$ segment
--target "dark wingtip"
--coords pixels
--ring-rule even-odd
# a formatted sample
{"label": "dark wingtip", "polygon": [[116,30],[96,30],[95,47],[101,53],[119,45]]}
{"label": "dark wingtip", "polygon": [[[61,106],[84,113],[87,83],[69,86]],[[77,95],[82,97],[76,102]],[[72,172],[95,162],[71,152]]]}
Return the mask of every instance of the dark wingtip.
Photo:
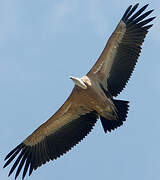
{"label": "dark wingtip", "polygon": [[24,144],[22,143],[20,144],[13,149],[13,150],[8,153],[4,160],[5,161],[17,150],[20,148],[24,147]]}
{"label": "dark wingtip", "polygon": [[4,168],[7,166],[6,163],[5,163],[3,167]]}
{"label": "dark wingtip", "polygon": [[122,18],[123,21],[125,21],[129,18],[127,17],[130,17],[135,10],[136,10],[139,5],[139,3],[135,4],[132,8],[132,5],[129,6],[126,10]]}
{"label": "dark wingtip", "polygon": [[[142,14],[146,9],[147,8],[149,4],[147,4],[141,8],[136,12],[135,12],[139,4],[138,2],[137,4],[132,7],[133,8],[128,8],[124,14],[122,18],[123,21],[128,24],[136,20],[137,19],[138,21],[139,17],[141,19],[143,19],[151,13],[154,11],[152,10],[145,12],[147,13]],[[141,15],[140,17],[138,16]]]}
{"label": "dark wingtip", "polygon": [[147,8],[149,4],[149,3],[144,6],[146,8]]}
{"label": "dark wingtip", "polygon": [[134,6],[134,7],[136,10],[139,5],[139,3],[136,3]]}
{"label": "dark wingtip", "polygon": [[141,10],[143,11],[148,7],[149,3],[147,4],[140,9]]}
{"label": "dark wingtip", "polygon": [[122,20],[124,20],[128,14],[132,7],[132,5],[130,5],[126,10],[122,18]]}

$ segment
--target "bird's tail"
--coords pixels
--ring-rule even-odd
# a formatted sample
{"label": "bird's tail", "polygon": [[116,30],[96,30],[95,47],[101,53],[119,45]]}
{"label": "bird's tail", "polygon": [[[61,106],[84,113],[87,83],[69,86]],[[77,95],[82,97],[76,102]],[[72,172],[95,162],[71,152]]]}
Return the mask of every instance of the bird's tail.
{"label": "bird's tail", "polygon": [[109,120],[101,116],[100,117],[101,122],[104,130],[106,134],[107,131],[112,132],[110,131],[116,129],[116,128],[121,126],[126,119],[129,107],[129,101],[117,100],[112,99],[113,102],[116,108],[117,115],[117,119],[115,120]]}

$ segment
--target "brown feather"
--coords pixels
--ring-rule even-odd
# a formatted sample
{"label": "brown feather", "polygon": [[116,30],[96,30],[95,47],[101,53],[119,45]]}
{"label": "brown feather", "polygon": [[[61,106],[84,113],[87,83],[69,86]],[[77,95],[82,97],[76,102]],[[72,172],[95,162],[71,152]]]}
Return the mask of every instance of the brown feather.
{"label": "brown feather", "polygon": [[112,96],[116,96],[122,91],[129,79],[133,71],[141,51],[141,47],[145,37],[148,32],[148,29],[152,27],[152,25],[147,25],[156,17],[145,19],[149,14],[153,12],[153,10],[148,11],[145,13],[142,12],[146,9],[148,5],[146,5],[139,10],[135,13],[138,6],[137,3],[134,7],[130,6],[126,11],[120,22],[112,35],[108,41],[107,44],[98,60],[92,68],[87,75],[92,78],[96,77],[103,86],[104,88],[108,89]]}
{"label": "brown feather", "polygon": [[[98,118],[97,112],[91,111],[93,112],[86,111],[86,108],[80,108],[79,105],[76,105],[78,109],[75,109],[75,116],[72,111],[72,117],[70,114],[70,110],[66,111],[67,112],[60,117],[60,113],[68,106],[71,97],[69,97],[65,104],[61,107],[57,113],[53,116],[45,123],[42,125],[27,138],[19,145],[6,156],[7,161],[4,167],[8,166],[13,160],[17,156],[19,156],[11,168],[9,175],[10,176],[17,167],[15,178],[18,176],[23,166],[24,168],[22,178],[24,178],[29,168],[29,175],[35,170],[43,164],[44,164],[48,161],[56,159],[68,151],[74,146],[80,142],[91,130],[95,124]],[[56,129],[52,129],[52,131],[45,131],[46,127],[53,126],[54,123],[58,123],[53,119],[59,117],[59,121],[66,119],[62,126],[61,122],[59,127],[58,125]]]}
{"label": "brown feather", "polygon": [[[148,29],[153,26],[149,24],[154,18],[145,19],[153,10],[143,13],[148,5],[145,6],[135,13],[138,6],[138,3],[134,7],[130,6],[129,7],[124,14],[121,20],[108,42],[101,55],[96,63],[86,76],[84,76],[80,79],[79,86],[76,84],[71,94],[66,101],[56,113],[38,128],[21,143],[8,154],[5,159],[6,161],[4,167],[8,166],[17,157],[10,170],[9,176],[16,170],[15,180],[24,167],[22,177],[23,179],[26,175],[27,171],[29,171],[29,175],[40,166],[51,160],[54,160],[64,154],[81,141],[91,130],[95,124],[99,115],[105,132],[113,130],[118,127],[121,126],[126,119],[128,110],[128,101],[115,100],[112,96],[117,96],[125,86],[135,66],[137,60],[141,51],[141,46],[148,31]],[[78,87],[84,83],[85,89]]]}

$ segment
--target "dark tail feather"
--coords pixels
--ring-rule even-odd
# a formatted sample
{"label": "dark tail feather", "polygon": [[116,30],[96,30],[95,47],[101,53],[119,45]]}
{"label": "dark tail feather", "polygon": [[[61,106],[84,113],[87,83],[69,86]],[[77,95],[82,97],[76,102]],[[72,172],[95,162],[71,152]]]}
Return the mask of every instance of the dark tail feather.
{"label": "dark tail feather", "polygon": [[106,134],[108,130],[110,133],[112,129],[113,130],[121,126],[126,119],[128,111],[129,105],[128,106],[129,102],[129,101],[116,100],[112,99],[113,102],[117,110],[117,116],[118,116],[117,120],[109,120],[101,116],[100,117],[101,122],[104,130],[105,132]]}

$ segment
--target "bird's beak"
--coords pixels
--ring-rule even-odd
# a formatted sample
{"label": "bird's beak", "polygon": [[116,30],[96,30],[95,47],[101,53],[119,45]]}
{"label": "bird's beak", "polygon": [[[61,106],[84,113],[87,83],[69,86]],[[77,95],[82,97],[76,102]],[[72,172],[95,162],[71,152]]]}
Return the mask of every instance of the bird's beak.
{"label": "bird's beak", "polygon": [[70,75],[70,79],[76,84],[76,78],[75,78],[71,76]]}
{"label": "bird's beak", "polygon": [[70,79],[75,82],[77,79],[77,78],[70,76]]}

